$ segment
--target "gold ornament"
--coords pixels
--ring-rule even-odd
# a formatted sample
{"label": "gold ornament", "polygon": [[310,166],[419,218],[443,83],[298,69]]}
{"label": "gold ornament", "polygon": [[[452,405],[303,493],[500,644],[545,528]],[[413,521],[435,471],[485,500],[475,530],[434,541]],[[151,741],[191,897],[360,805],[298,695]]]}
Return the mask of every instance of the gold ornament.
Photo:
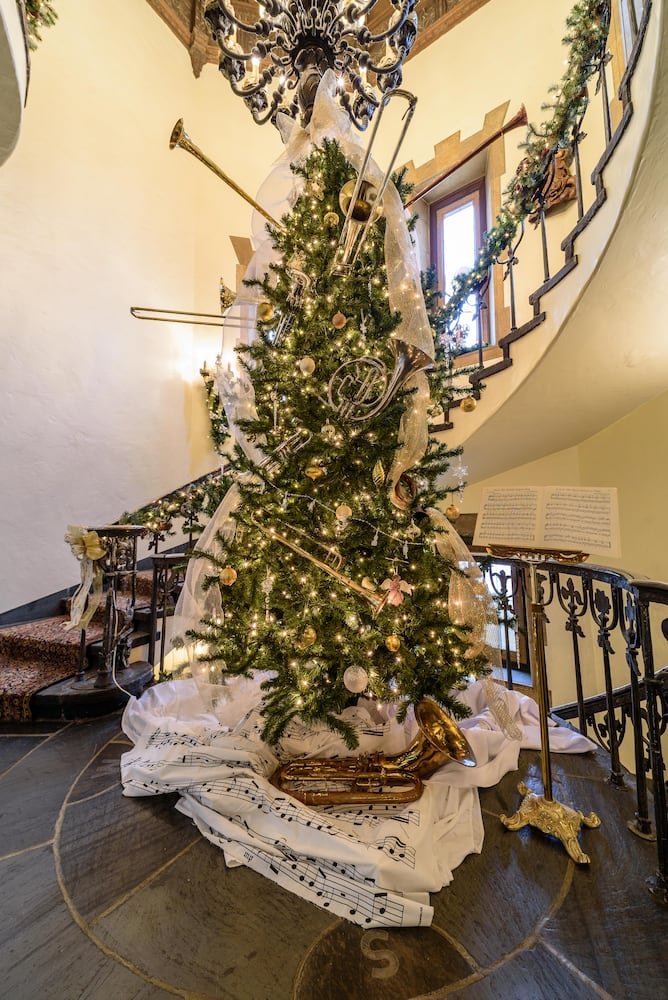
{"label": "gold ornament", "polygon": [[391,634],[387,636],[385,640],[385,645],[387,649],[391,652],[396,652],[400,649],[401,642],[400,638],[396,635]]}
{"label": "gold ornament", "polygon": [[352,515],[352,510],[350,506],[342,502],[336,509],[335,514],[337,520],[345,524]]}
{"label": "gold ornament", "polygon": [[261,321],[266,322],[270,321],[274,315],[274,309],[270,302],[264,301],[258,304],[257,313],[258,317]]}
{"label": "gold ornament", "polygon": [[221,572],[219,577],[221,585],[228,586],[233,585],[237,579],[237,571],[233,567],[227,566]]}
{"label": "gold ornament", "polygon": [[[375,186],[368,181],[363,181],[358,189],[357,196],[351,214],[353,220],[361,223],[369,220],[376,221],[382,213],[382,200],[378,201],[378,192]],[[342,186],[339,196],[339,205],[344,213],[348,212],[357,182],[351,179]]]}
{"label": "gold ornament", "polygon": [[315,465],[309,465],[305,471],[305,475],[315,482],[317,480],[321,478],[325,475],[325,471],[321,466]]}
{"label": "gold ornament", "polygon": [[315,362],[312,357],[307,356],[298,361],[297,365],[301,372],[306,378],[313,374],[316,366]]}
{"label": "gold ornament", "polygon": [[298,648],[305,650],[314,644],[317,638],[317,631],[311,626],[306,626],[304,629],[300,639],[297,644]]}
{"label": "gold ornament", "polygon": [[375,464],[372,471],[372,477],[374,484],[377,488],[381,487],[385,481],[385,471],[382,463],[379,459]]}
{"label": "gold ornament", "polygon": [[473,396],[468,396],[463,398],[460,405],[463,412],[470,412],[474,411],[477,405],[477,401]]}
{"label": "gold ornament", "polygon": [[340,312],[336,312],[333,317],[331,321],[334,328],[340,330],[344,328],[347,322],[347,317]]}
{"label": "gold ornament", "polygon": [[459,508],[455,505],[451,503],[446,509],[445,513],[448,520],[452,522],[456,521],[459,517],[461,512]]}
{"label": "gold ornament", "polygon": [[333,228],[337,226],[339,222],[339,217],[337,213],[333,211],[328,211],[324,216],[323,221],[325,225],[329,228]]}

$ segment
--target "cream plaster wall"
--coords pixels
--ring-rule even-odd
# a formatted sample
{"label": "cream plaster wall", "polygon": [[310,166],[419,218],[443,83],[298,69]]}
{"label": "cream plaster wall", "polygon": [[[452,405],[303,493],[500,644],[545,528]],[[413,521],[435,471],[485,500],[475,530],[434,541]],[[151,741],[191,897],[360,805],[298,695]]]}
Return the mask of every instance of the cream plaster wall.
{"label": "cream plaster wall", "polygon": [[281,144],[273,129],[258,130],[239,101],[233,99],[215,67],[207,67],[199,81],[193,78],[187,53],[144,1],[58,0],[59,19],[33,57],[30,92],[20,142],[0,171],[1,431],[0,541],[3,569],[0,579],[0,612],[76,583],[78,568],[62,538],[68,523],[103,524],[215,467],[198,371],[205,357],[211,361],[220,348],[219,330],[137,321],[128,313],[131,305],[216,312],[219,275],[234,285],[235,257],[227,234],[249,232],[250,208],[189,154],[167,149],[175,119],[182,116],[194,141],[251,190],[255,191]]}
{"label": "cream plaster wall", "polygon": [[[62,537],[68,523],[103,524],[215,467],[197,369],[221,349],[219,332],[202,327],[139,322],[128,314],[131,305],[216,312],[219,276],[233,286],[236,260],[227,236],[250,234],[250,208],[184,151],[168,151],[168,139],[175,120],[181,116],[195,144],[254,195],[281,148],[277,132],[269,126],[259,129],[213,65],[195,81],[186,52],[144,1],[58,0],[59,19],[34,56],[29,97],[20,143],[0,172],[1,436],[0,550],[6,568],[0,579],[0,612],[75,583],[78,571]],[[532,120],[542,121],[541,102],[563,71],[562,37],[570,0],[536,6],[529,19],[520,0],[489,4],[405,66],[405,86],[418,95],[418,110],[399,158],[419,163],[432,157],[434,143],[460,128],[463,136],[479,130],[486,110],[508,98],[511,114],[524,101]],[[386,163],[397,133],[390,115],[378,138],[377,159]],[[507,164],[514,169],[520,132],[506,138]]]}

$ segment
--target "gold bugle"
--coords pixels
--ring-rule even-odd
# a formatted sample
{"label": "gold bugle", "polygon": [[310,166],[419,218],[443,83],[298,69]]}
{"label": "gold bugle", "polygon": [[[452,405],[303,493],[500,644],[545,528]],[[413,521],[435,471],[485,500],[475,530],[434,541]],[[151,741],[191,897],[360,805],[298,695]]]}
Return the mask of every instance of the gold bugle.
{"label": "gold bugle", "polygon": [[284,231],[284,227],[277,221],[243,189],[225,173],[194,144],[184,130],[183,119],[178,119],[172,131],[169,142],[170,150],[179,147],[189,152],[204,164],[248,203],[267,219],[277,230]]}

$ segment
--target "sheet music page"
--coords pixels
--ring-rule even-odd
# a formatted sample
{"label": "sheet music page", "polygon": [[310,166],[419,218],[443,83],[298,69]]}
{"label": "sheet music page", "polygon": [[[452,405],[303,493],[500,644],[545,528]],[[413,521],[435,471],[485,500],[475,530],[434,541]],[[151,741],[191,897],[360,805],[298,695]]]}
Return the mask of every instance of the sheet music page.
{"label": "sheet music page", "polygon": [[545,487],[543,539],[541,544],[546,548],[562,547],[592,554],[616,557],[621,555],[617,497],[617,488],[561,487]]}
{"label": "sheet music page", "polygon": [[483,546],[497,544],[511,547],[573,550],[598,555],[621,556],[621,548],[616,487],[544,487],[488,488],[483,491],[474,537],[474,544]]}
{"label": "sheet music page", "polygon": [[538,527],[541,502],[541,489],[536,487],[518,487],[514,488],[484,488],[473,541],[475,545],[496,544],[529,548],[534,548],[541,545]]}

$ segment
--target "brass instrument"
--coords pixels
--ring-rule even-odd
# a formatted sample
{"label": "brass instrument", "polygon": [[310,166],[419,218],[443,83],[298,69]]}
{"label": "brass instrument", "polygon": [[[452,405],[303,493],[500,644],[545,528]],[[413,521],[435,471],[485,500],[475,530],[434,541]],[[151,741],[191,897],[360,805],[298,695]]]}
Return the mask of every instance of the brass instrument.
{"label": "brass instrument", "polygon": [[367,420],[380,413],[387,407],[401,387],[414,375],[433,366],[433,359],[421,349],[398,338],[391,338],[391,344],[395,357],[395,368],[389,380],[386,366],[382,360],[366,356],[344,362],[334,373],[329,381],[327,402],[342,418],[357,421]]}
{"label": "brass instrument", "polygon": [[415,705],[415,715],[419,729],[413,741],[402,752],[392,755],[377,753],[344,758],[308,758],[281,765],[269,779],[273,785],[307,805],[383,803],[401,804],[419,799],[423,791],[423,780],[450,760],[470,767],[476,765],[475,755],[461,730],[436,702],[424,697]]}
{"label": "brass instrument", "polygon": [[[382,594],[374,590],[366,588],[347,577],[336,568],[319,559],[297,543],[289,539],[273,526],[267,527],[258,521],[254,514],[251,518],[251,522],[270,539],[280,543],[309,561],[320,569],[334,578],[347,589],[368,601],[374,609],[373,618],[377,617],[385,606],[389,595],[389,590]],[[333,556],[339,565],[340,555],[335,549],[324,547],[329,556]],[[319,545],[322,543],[312,542]]]}
{"label": "brass instrument", "polygon": [[[370,227],[382,215],[382,199],[402,142],[415,110],[417,98],[405,90],[397,89],[384,95],[374,119],[374,124],[365,155],[356,180],[347,182],[341,190],[339,200],[342,210],[346,213],[337,248],[332,273],[341,275],[347,274],[355,263]],[[365,176],[374,143],[382,115],[392,97],[402,97],[408,101],[409,107],[404,116],[404,123],[389,164],[378,189]]]}
{"label": "brass instrument", "polygon": [[169,149],[179,147],[189,152],[204,164],[248,203],[267,219],[277,230],[284,231],[284,227],[276,220],[244,190],[226,174],[191,141],[184,129],[183,119],[178,119],[172,131],[169,143]]}

